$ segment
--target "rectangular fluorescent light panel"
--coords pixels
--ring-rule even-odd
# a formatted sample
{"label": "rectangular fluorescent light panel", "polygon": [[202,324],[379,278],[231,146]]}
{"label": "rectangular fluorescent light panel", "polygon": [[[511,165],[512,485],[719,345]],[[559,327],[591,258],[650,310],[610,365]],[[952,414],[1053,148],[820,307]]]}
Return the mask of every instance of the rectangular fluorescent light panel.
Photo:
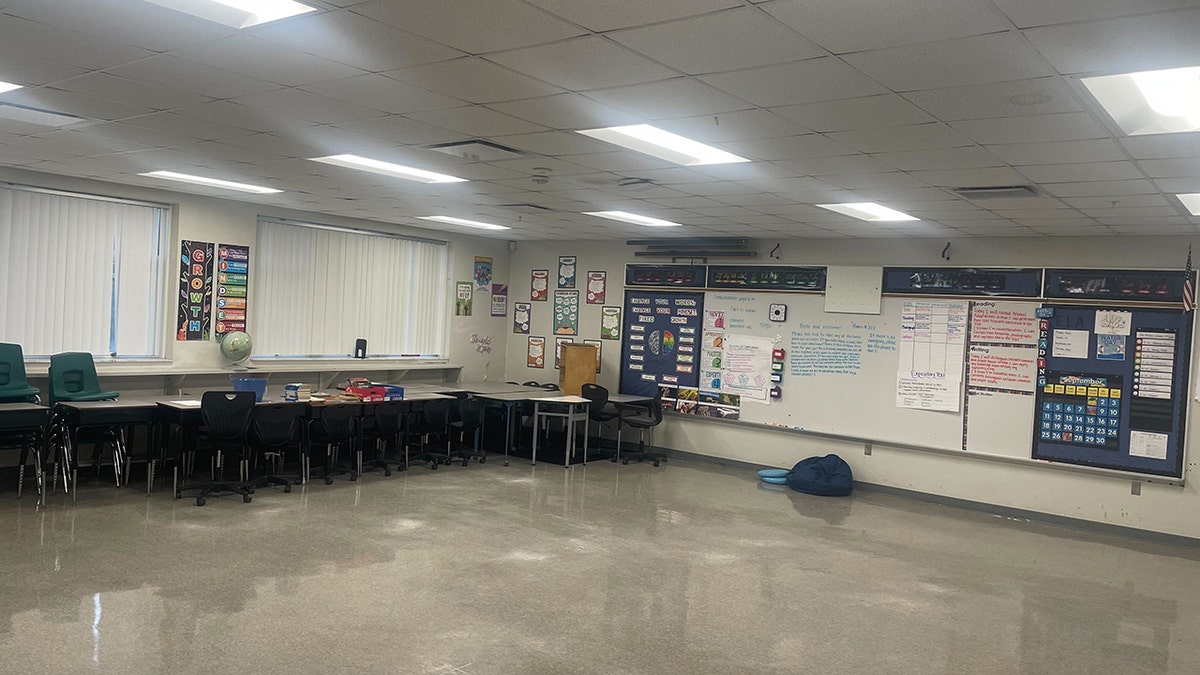
{"label": "rectangular fluorescent light panel", "polygon": [[316,11],[316,8],[289,0],[145,0],[152,3],[206,20],[222,24],[237,29],[242,29],[310,12]]}
{"label": "rectangular fluorescent light panel", "polygon": [[1200,193],[1189,193],[1187,194],[1178,194],[1177,196],[1192,215],[1196,216],[1200,216]]}
{"label": "rectangular fluorescent light panel", "polygon": [[152,177],[165,180],[200,185],[256,194],[270,194],[281,193],[282,190],[229,181],[160,170],[141,174],[141,176]]}
{"label": "rectangular fluorescent light panel", "polygon": [[581,134],[685,166],[694,166],[746,162],[750,160],[647,124],[639,124],[577,131]]}
{"label": "rectangular fluorescent light panel", "polygon": [[869,222],[912,221],[919,220],[917,218],[876,203],[868,202],[860,203],[815,204],[819,207]]}
{"label": "rectangular fluorescent light panel", "polygon": [[0,82],[0,93],[3,93],[23,88],[22,85],[1,81]]}
{"label": "rectangular fluorescent light panel", "polygon": [[1123,131],[1129,135],[1190,132],[1200,130],[1200,66],[1174,69],[1147,71],[1100,77],[1082,78],[1083,84]]}
{"label": "rectangular fluorescent light panel", "polygon": [[6,103],[0,103],[0,118],[35,125],[58,128],[73,125],[87,121],[85,118],[29,107]]}
{"label": "rectangular fluorescent light panel", "polygon": [[584,212],[584,215],[588,215],[639,225],[651,227],[672,227],[681,226],[681,224],[670,221],[659,219],[621,211],[603,211],[599,212]]}
{"label": "rectangular fluorescent light panel", "polygon": [[343,154],[310,159],[313,161],[381,174],[429,184],[467,182],[467,179],[405,166],[350,154]]}
{"label": "rectangular fluorescent light panel", "polygon": [[426,220],[457,225],[479,229],[492,230],[506,230],[511,229],[510,227],[488,223],[446,216],[424,216],[418,218],[422,220]]}

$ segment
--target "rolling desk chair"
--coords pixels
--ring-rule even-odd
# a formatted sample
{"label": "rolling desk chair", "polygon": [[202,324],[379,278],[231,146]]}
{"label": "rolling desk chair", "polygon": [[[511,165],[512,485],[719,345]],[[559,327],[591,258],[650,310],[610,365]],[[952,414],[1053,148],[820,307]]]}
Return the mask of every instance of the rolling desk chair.
{"label": "rolling desk chair", "polygon": [[[439,399],[425,402],[417,422],[410,429],[419,439],[420,453],[416,456],[420,462],[430,462],[430,469],[436,470],[443,459],[448,464],[450,418],[452,401],[448,399]],[[430,451],[429,443],[435,438],[446,438],[446,453],[434,453]],[[405,446],[405,466],[411,466],[411,462],[408,452],[411,442],[407,442]]]}
{"label": "rolling desk chair", "polygon": [[[662,391],[660,390],[649,404],[649,408],[644,410],[633,416],[624,416],[619,419],[619,425],[627,425],[639,431],[639,442],[637,450],[622,456],[621,449],[618,445],[617,456],[623,464],[628,464],[630,460],[628,454],[635,454],[638,462],[646,460],[652,461],[654,467],[658,467],[661,461],[668,460],[665,456],[652,454],[653,448],[653,429],[661,423],[663,418]],[[645,437],[649,434],[649,444]]]}
{"label": "rolling desk chair", "polygon": [[[256,399],[254,392],[220,391],[208,391],[203,394],[201,400],[201,413],[203,424],[201,439],[214,446],[214,451],[211,480],[184,486],[178,486],[178,473],[181,462],[176,462],[175,475],[175,498],[182,498],[182,490],[199,490],[196,499],[196,506],[205,506],[207,497],[223,492],[241,494],[244,503],[251,502],[254,489],[247,480],[249,471],[246,449],[247,435],[251,425]],[[237,455],[239,462],[239,480],[227,480],[224,476],[227,454]]]}
{"label": "rolling desk chair", "polygon": [[[472,398],[457,401],[458,419],[451,422],[450,429],[457,434],[459,443],[458,450],[449,454],[450,459],[459,458],[463,466],[468,466],[470,459],[478,458],[481,464],[487,460],[480,447],[480,435],[482,426],[485,403],[482,399]],[[472,449],[468,452],[464,440],[469,433],[473,438]]]}
{"label": "rolling desk chair", "polygon": [[[589,399],[588,418],[590,422],[595,422],[602,426],[621,417],[621,411],[608,403],[609,392],[605,387],[592,383],[582,383],[581,388],[581,397]],[[618,435],[617,444],[620,445],[620,429],[618,424]],[[600,438],[601,434],[599,432],[596,437]]]}
{"label": "rolling desk chair", "polygon": [[[349,474],[350,481],[357,481],[358,477],[357,469],[339,463],[339,453],[344,447],[348,459],[355,448],[356,420],[360,412],[361,406],[353,404],[329,404],[320,407],[320,418],[309,421],[310,454],[309,463],[311,463],[311,445],[325,445],[325,460],[323,470],[324,484],[332,484],[334,475]],[[310,470],[309,466],[306,470],[306,479]]]}
{"label": "rolling desk chair", "polygon": [[[374,404],[373,415],[364,417],[360,420],[360,443],[358,454],[360,472],[366,466],[382,468],[386,477],[392,474],[387,458],[389,447],[397,449],[402,440],[404,418],[407,404],[403,401],[389,401]],[[374,442],[375,456],[364,464],[363,457],[363,446],[368,440]],[[404,464],[398,461],[397,470],[405,470]]]}
{"label": "rolling desk chair", "polygon": [[301,407],[296,404],[279,403],[270,405],[256,405],[252,414],[249,440],[251,447],[255,449],[264,460],[264,473],[250,481],[252,487],[256,488],[268,485],[282,485],[285,493],[291,493],[292,481],[281,476],[288,449],[296,446],[300,461],[303,462],[299,438]]}
{"label": "rolling desk chair", "polygon": [[20,345],[8,343],[0,343],[0,403],[17,403],[22,402],[37,403],[41,393],[40,389],[30,386],[27,380],[22,349]]}

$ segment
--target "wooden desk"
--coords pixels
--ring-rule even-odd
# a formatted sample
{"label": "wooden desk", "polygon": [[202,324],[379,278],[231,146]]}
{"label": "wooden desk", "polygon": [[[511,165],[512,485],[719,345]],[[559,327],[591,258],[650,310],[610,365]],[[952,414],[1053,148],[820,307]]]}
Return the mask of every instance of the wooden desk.
{"label": "wooden desk", "polygon": [[[118,487],[128,482],[130,468],[125,433],[127,426],[145,425],[152,435],[157,405],[155,401],[125,400],[74,402],[59,402],[54,409],[55,423],[62,429],[59,455],[51,487],[57,484],[57,466],[60,462],[63,467],[64,488],[71,490],[73,504],[77,500],[78,463],[74,452],[78,431],[82,429],[98,429],[113,433],[115,442],[114,453],[114,471]],[[154,461],[152,449],[148,449],[147,496],[150,492]],[[71,477],[68,486],[68,473]]]}
{"label": "wooden desk", "polygon": [[39,507],[45,505],[46,492],[44,483],[43,456],[46,444],[46,432],[51,412],[48,407],[30,403],[16,402],[18,403],[0,403],[0,438],[10,435],[21,442],[21,452],[18,485],[18,498],[21,496],[25,474],[25,467],[28,449],[32,447],[35,463],[35,481],[37,486]]}

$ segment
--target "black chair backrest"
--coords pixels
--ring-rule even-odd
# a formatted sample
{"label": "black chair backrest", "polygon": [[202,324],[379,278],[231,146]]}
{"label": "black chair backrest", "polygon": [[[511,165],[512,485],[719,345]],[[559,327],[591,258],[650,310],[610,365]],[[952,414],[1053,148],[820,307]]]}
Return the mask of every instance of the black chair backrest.
{"label": "black chair backrest", "polygon": [[581,396],[590,400],[588,412],[589,416],[593,417],[602,412],[608,401],[609,392],[605,387],[591,383],[585,383],[581,385]]}
{"label": "black chair backrest", "polygon": [[425,422],[427,426],[437,428],[447,427],[450,422],[450,414],[453,401],[446,399],[428,400],[423,407],[422,414]]}
{"label": "black chair backrest", "polygon": [[542,386],[538,382],[534,381],[527,381],[523,383],[522,382],[522,386],[533,387],[538,387]]}
{"label": "black chair backrest", "polygon": [[551,391],[556,391],[560,390],[559,385],[555,383],[545,383],[539,386],[543,389]]}
{"label": "black chair backrest", "polygon": [[463,429],[468,430],[476,429],[482,425],[483,414],[486,404],[482,399],[476,398],[472,398],[459,402],[458,406]]}
{"label": "black chair backrest", "polygon": [[374,414],[375,431],[384,435],[393,435],[400,432],[405,411],[405,404],[399,400],[376,404]]}
{"label": "black chair backrest", "polygon": [[297,439],[300,421],[301,406],[294,404],[275,404],[264,406],[256,406],[253,412],[251,430],[255,441],[265,447],[280,448],[286,447]]}
{"label": "black chair backrest", "polygon": [[653,425],[657,425],[661,423],[663,418],[663,400],[662,402],[663,392],[660,388],[650,405],[650,410],[653,421]]}
{"label": "black chair backrest", "polygon": [[322,407],[318,425],[323,433],[322,440],[337,442],[347,440],[353,436],[354,428],[354,421],[359,411],[359,406],[348,404],[335,404]]}
{"label": "black chair backrest", "polygon": [[254,392],[220,391],[207,391],[201,397],[201,413],[204,426],[210,439],[220,441],[230,441],[244,438],[250,426],[256,400]]}

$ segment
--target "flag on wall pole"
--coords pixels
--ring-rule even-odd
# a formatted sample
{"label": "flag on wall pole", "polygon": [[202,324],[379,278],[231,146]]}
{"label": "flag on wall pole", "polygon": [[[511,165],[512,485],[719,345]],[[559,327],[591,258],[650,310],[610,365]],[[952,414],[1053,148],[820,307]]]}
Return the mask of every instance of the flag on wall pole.
{"label": "flag on wall pole", "polygon": [[1195,310],[1194,282],[1193,281],[1191,244],[1189,246],[1187,260],[1185,270],[1185,276],[1182,296],[1183,312],[1187,313]]}

